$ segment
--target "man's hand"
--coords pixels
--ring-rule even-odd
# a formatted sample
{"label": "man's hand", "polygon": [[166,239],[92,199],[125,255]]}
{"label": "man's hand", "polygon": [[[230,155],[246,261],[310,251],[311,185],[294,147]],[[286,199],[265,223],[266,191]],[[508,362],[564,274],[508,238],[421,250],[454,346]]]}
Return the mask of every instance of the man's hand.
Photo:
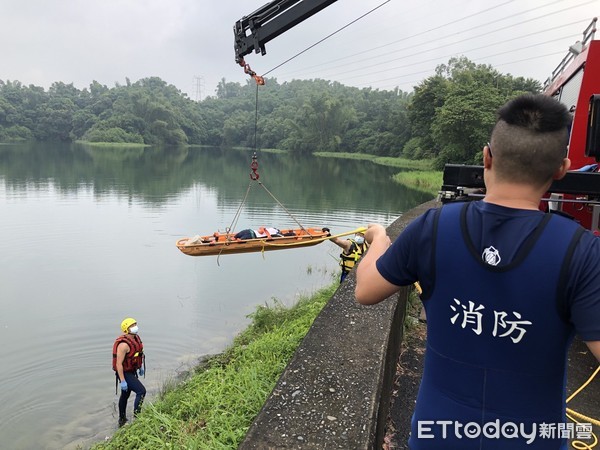
{"label": "man's hand", "polygon": [[127,391],[128,389],[128,385],[126,381],[125,380],[121,382],[120,385],[122,391]]}
{"label": "man's hand", "polygon": [[138,372],[139,374],[139,376],[144,376],[145,372],[144,368],[140,368]]}
{"label": "man's hand", "polygon": [[390,283],[381,276],[376,266],[376,262],[380,256],[384,254],[391,245],[391,241],[382,225],[370,223],[365,233],[365,239],[370,245],[368,250],[357,267],[357,271],[355,295],[358,302],[365,305],[378,303],[400,289],[401,288]]}
{"label": "man's hand", "polygon": [[392,243],[387,235],[385,228],[379,224],[369,224],[367,229],[365,233],[365,239],[368,244],[372,244],[374,240],[384,239],[388,246]]}

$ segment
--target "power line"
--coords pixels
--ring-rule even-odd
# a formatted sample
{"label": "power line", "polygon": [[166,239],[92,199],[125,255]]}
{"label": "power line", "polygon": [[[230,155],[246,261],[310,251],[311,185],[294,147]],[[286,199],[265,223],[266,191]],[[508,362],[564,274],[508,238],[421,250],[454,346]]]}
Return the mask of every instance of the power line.
{"label": "power line", "polygon": [[[505,54],[511,54],[526,49],[535,47],[549,43],[579,36],[579,33],[545,41],[538,43],[501,52],[486,55],[481,57],[473,58],[469,58],[472,62],[485,61],[491,58]],[[494,68],[507,65],[539,58],[564,54],[564,51],[560,51],[541,55],[531,56],[526,58],[507,62],[499,64],[493,64]],[[434,68],[427,70],[400,75],[389,78],[381,79],[365,83],[357,84],[357,86],[365,86],[375,84],[380,82],[423,73],[432,73]],[[439,60],[439,58],[430,58],[432,59],[420,61],[419,62],[402,66],[398,66],[394,68],[382,70],[371,74],[372,75],[379,74],[420,64]],[[441,57],[440,58],[445,58],[454,56],[458,54],[463,54],[468,51],[463,52],[455,52],[452,54]],[[469,50],[470,51],[479,50],[486,47],[497,45],[497,43],[488,46],[484,46]],[[357,76],[364,76],[370,74],[363,74]],[[348,78],[357,78],[355,76]]]}
{"label": "power line", "polygon": [[[438,43],[446,37],[454,36],[475,29],[484,29],[485,32],[449,43],[438,45],[434,48],[426,49],[422,48],[430,42],[403,48],[393,51],[393,53],[398,54],[409,49],[421,49],[416,52],[393,59],[389,61],[389,54],[376,56],[367,59],[378,61],[383,55],[387,58],[385,62],[379,62],[366,66],[364,64],[359,67],[357,65],[356,60],[351,63],[353,67],[349,70],[346,68],[349,64],[338,65],[328,68],[332,72],[330,76],[320,76],[317,78],[332,79],[342,82],[351,78],[356,78],[359,76],[377,75],[399,69],[429,62],[432,59],[416,61],[412,64],[404,65],[390,69],[386,69],[359,75],[349,77],[348,74],[364,72],[367,69],[381,66],[396,60],[416,56],[420,56],[424,53],[475,39],[482,36],[487,36],[491,34],[513,29],[518,26],[536,21],[587,5],[595,2],[592,0],[583,2],[541,15],[525,20],[492,29],[488,25],[494,25],[521,15],[557,4],[565,0],[555,0],[555,1],[523,11],[507,15],[501,18],[469,28],[461,30],[457,32],[449,33],[445,36],[437,37],[435,43]],[[576,21],[568,24],[565,24],[535,32],[526,34],[517,38],[504,39],[504,42],[498,42],[468,50],[457,50],[454,54],[462,54],[485,48],[530,36],[537,35],[553,30],[566,27],[584,22],[585,21]],[[314,67],[329,65],[337,61],[341,61],[348,58],[356,58],[356,56],[366,52],[362,51],[346,57],[338,58],[330,62],[311,66]],[[356,86],[363,86],[367,85],[376,86],[382,81],[386,81],[391,78],[386,78],[383,80],[373,80],[366,83],[362,83]],[[472,14],[468,17],[473,17],[491,9],[499,7],[511,2],[507,2]],[[397,43],[398,41],[397,41],[367,50],[369,52]],[[439,29],[449,25],[461,21],[455,20],[434,28]],[[408,74],[413,76],[419,73],[431,73],[433,69],[425,71],[415,72]],[[496,53],[477,60],[498,56],[504,53]],[[534,46],[526,46],[512,51],[518,51],[533,47]],[[540,45],[558,40],[554,39],[533,45]],[[298,71],[287,73],[306,73],[306,68],[299,72]],[[527,59],[537,59],[541,57],[537,55]],[[548,54],[547,56],[553,56],[562,52]],[[405,74],[392,78],[397,80],[400,76],[404,78]],[[403,39],[405,40],[416,35]],[[510,63],[503,63],[504,66]],[[424,34],[425,32],[416,34]]]}
{"label": "power line", "polygon": [[[400,59],[418,55],[447,46],[467,41],[501,31],[502,31],[537,20],[561,13],[571,9],[577,8],[590,3],[592,3],[596,0],[590,0],[585,2],[539,16],[516,23],[491,30],[487,29],[481,34],[472,36],[450,43],[439,45],[432,49],[419,50],[407,55],[406,54],[394,59],[370,65],[364,66],[358,69],[350,70],[351,73],[361,69],[374,67]],[[476,26],[459,32],[460,33],[477,29],[484,28],[489,25],[532,11],[565,0],[558,0],[546,5],[510,15],[497,20],[482,24]],[[407,50],[414,49],[414,44],[413,46],[401,48],[392,53],[396,53]],[[335,70],[349,65],[348,63],[330,68],[329,70]],[[439,37],[437,41],[440,41],[457,33],[452,34]],[[568,24],[571,25],[583,22],[582,20]],[[383,55],[379,55],[367,59],[373,59],[381,57]],[[400,41],[397,41],[384,45],[387,46]],[[352,66],[356,67],[356,62],[352,62]],[[333,73],[331,77],[335,77],[338,73]],[[343,73],[349,73],[346,69]],[[565,26],[564,24],[559,27]],[[381,48],[382,46],[376,48]]]}
{"label": "power line", "polygon": [[[519,63],[519,62],[523,62],[546,57],[560,55],[564,54],[564,51],[560,51],[526,58],[522,59],[505,62],[506,63],[497,64],[494,66],[501,66]],[[396,80],[403,77],[427,73],[432,73],[434,69],[430,69],[403,75],[392,77],[386,79],[378,80],[379,81],[383,81]],[[388,86],[397,87],[404,85],[420,82],[424,80],[422,78],[404,82],[399,84],[379,86],[378,89],[381,88],[382,89]],[[484,59],[488,57],[484,57],[480,58],[473,59],[473,63]],[[371,83],[362,83],[357,86],[365,86]]]}
{"label": "power line", "polygon": [[[418,61],[413,63],[402,65],[380,71],[361,74],[344,78],[349,79],[378,74],[383,72],[387,72],[428,62],[437,61],[444,58],[451,57],[457,54],[462,54],[491,47],[502,43],[494,43],[468,50],[454,52],[443,56],[436,56],[435,58],[431,58],[427,60]],[[567,36],[565,36],[518,48],[486,56],[485,59],[503,54],[510,53],[542,45],[553,42],[560,41],[564,39],[571,38],[578,36],[580,34],[574,34]]]}
{"label": "power line", "polygon": [[384,2],[357,18],[342,27],[318,41],[295,55],[276,66],[263,74],[263,77],[280,67],[304,53],[310,49],[323,42],[344,29],[378,9],[392,0],[385,0]]}
{"label": "power line", "polygon": [[[314,68],[351,58],[355,59],[356,57],[365,53],[371,53],[371,52],[394,44],[400,42],[431,32],[462,21],[489,11],[512,2],[516,0],[509,0],[509,1],[464,17],[418,33],[405,37],[401,39],[369,49],[355,53],[351,55],[328,61],[328,62],[306,67],[302,70]],[[558,1],[565,1],[563,0],[555,0]],[[376,57],[382,56],[381,54]],[[288,74],[283,74],[284,76]]]}

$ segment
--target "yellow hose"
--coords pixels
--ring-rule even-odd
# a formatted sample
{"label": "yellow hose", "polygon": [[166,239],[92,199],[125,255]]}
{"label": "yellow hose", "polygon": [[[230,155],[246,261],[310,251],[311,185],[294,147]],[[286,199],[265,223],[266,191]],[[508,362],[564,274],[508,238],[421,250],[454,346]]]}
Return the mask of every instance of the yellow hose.
{"label": "yellow hose", "polygon": [[[582,414],[569,408],[566,408],[566,415],[573,423],[582,423],[576,419],[582,420],[593,425],[600,426],[600,421]],[[581,450],[592,450],[598,443],[598,438],[592,431],[591,435],[593,440],[591,444],[578,440],[574,440],[571,444],[574,449]],[[572,400],[576,396],[593,380],[600,370],[600,364],[594,372],[585,383],[584,383],[572,394],[567,398],[566,403]]]}
{"label": "yellow hose", "polygon": [[600,370],[600,365],[599,365],[594,372],[583,385],[579,387],[576,391],[567,398],[566,403],[570,401],[584,389],[595,377]]}
{"label": "yellow hose", "polygon": [[422,293],[422,289],[418,281],[416,282],[414,282],[414,286],[420,296]]}

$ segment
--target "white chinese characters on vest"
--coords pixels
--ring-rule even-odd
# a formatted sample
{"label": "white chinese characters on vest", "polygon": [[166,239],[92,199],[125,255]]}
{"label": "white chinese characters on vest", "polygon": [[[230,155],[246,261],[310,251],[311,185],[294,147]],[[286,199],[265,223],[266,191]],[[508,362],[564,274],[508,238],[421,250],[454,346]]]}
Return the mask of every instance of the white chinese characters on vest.
{"label": "white chinese characters on vest", "polygon": [[[532,321],[522,320],[522,314],[512,311],[513,318],[507,319],[509,313],[502,311],[494,311],[494,325],[491,333],[493,337],[502,338],[509,337],[515,345],[520,342],[527,331],[525,326],[532,325]],[[470,326],[472,331],[479,336],[484,332],[482,322],[485,306],[480,304],[476,306],[474,302],[469,301],[467,306],[457,299],[453,298],[455,305],[451,304],[450,307],[454,314],[450,317],[450,321],[453,325],[457,325],[464,329]]]}

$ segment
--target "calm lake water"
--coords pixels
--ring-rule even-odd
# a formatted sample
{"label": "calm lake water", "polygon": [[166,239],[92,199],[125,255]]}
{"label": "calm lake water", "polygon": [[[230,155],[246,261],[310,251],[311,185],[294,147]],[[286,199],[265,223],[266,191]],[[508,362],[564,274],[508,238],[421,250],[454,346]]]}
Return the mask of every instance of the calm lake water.
{"label": "calm lake water", "polygon": [[[313,247],[265,253],[189,258],[174,246],[179,237],[223,231],[230,226],[249,186],[250,151],[212,149],[133,149],[97,148],[75,145],[0,145],[0,337],[0,447],[8,449],[73,449],[107,437],[115,431],[117,423],[115,381],[111,366],[111,349],[122,319],[131,316],[137,319],[147,355],[146,385],[150,402],[162,385],[205,355],[222,351],[247,324],[254,308],[275,298],[288,305],[338,278],[338,247],[328,241]],[[430,199],[428,195],[405,189],[389,180],[395,170],[365,162],[258,152],[260,180],[303,226],[329,227],[335,235],[375,221],[387,225],[407,210]],[[283,228],[296,226],[293,218],[254,182],[235,230],[271,225]]]}

